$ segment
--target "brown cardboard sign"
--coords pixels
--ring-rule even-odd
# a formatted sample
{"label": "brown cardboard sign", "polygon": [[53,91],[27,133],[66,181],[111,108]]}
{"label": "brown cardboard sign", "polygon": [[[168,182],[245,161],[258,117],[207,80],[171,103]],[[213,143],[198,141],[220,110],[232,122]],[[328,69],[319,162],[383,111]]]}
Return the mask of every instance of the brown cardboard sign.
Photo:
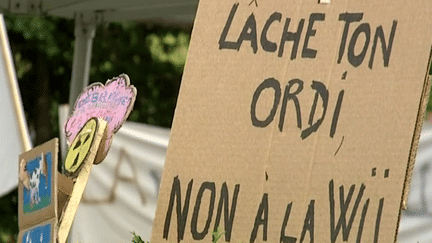
{"label": "brown cardboard sign", "polygon": [[17,242],[32,242],[49,243],[56,242],[57,236],[57,223],[56,219],[53,218],[45,221],[26,229],[22,229],[19,233]]}
{"label": "brown cardboard sign", "polygon": [[72,179],[68,178],[57,171],[58,157],[58,138],[55,138],[20,155],[19,160],[18,210],[19,226],[21,230],[27,229],[48,219],[60,219],[64,207],[69,198],[74,185]]}
{"label": "brown cardboard sign", "polygon": [[50,218],[57,217],[57,183],[56,183],[58,174],[57,170],[58,156],[58,139],[55,138],[31,150],[20,155],[19,158],[18,211],[20,229],[26,228]]}
{"label": "brown cardboard sign", "polygon": [[220,240],[230,242],[395,242],[408,166],[425,84],[432,38],[432,1],[420,0],[410,5],[401,0],[365,1],[340,0],[322,4],[315,0],[238,0],[203,1],[199,4],[169,144],[151,242],[173,242],[210,241],[214,230],[220,228],[224,234]]}

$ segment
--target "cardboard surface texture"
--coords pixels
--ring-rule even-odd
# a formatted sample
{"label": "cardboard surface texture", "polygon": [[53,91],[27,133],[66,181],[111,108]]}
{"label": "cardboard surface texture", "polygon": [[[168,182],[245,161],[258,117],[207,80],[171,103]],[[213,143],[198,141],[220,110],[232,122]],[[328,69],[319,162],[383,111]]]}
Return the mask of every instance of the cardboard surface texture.
{"label": "cardboard surface texture", "polygon": [[57,209],[58,205],[57,196],[57,183],[56,183],[58,176],[57,168],[58,158],[58,139],[55,138],[20,155],[19,160],[18,208],[19,228],[24,229],[48,219],[56,217],[58,213]]}
{"label": "cardboard surface texture", "polygon": [[61,217],[65,205],[68,200],[74,186],[73,181],[57,171],[58,155],[58,139],[55,138],[22,154],[19,157],[18,213],[20,233],[18,242],[34,242],[36,238],[38,242],[53,242],[57,237],[57,220]]}
{"label": "cardboard surface texture", "polygon": [[18,243],[38,242],[43,243],[51,243],[56,242],[57,234],[57,221],[53,218],[40,223],[29,228],[20,230],[18,237]]}
{"label": "cardboard surface texture", "polygon": [[320,4],[316,1],[202,0],[199,4],[169,144],[151,242],[174,242],[211,241],[212,233],[218,226],[224,234],[219,242],[394,242],[396,235],[410,158],[415,152],[417,118],[421,114],[430,51],[432,40],[432,1],[420,0],[410,5],[401,0],[393,1],[332,1],[328,4]]}
{"label": "cardboard surface texture", "polygon": [[58,186],[57,196],[58,206],[57,204],[58,213],[57,218],[59,221],[61,217],[65,206],[68,201],[73,190],[74,185],[72,179],[69,178],[60,173],[58,173],[58,179],[57,188]]}

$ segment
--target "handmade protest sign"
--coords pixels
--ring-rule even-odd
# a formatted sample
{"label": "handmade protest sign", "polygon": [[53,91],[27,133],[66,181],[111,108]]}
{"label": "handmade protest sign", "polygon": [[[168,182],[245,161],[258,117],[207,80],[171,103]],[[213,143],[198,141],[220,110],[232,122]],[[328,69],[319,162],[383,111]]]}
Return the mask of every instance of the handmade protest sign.
{"label": "handmade protest sign", "polygon": [[177,105],[162,181],[151,242],[175,242],[210,241],[212,232],[219,228],[224,233],[220,241],[232,242],[395,242],[409,158],[415,152],[412,148],[418,123],[419,109],[422,105],[429,63],[429,55],[432,42],[432,1],[423,0],[407,5],[405,1],[354,1],[344,0],[323,4],[310,0],[235,1],[231,0],[200,1]]}
{"label": "handmade protest sign", "polygon": [[53,218],[57,216],[57,202],[56,198],[57,190],[56,184],[57,174],[58,139],[54,139],[20,155],[19,160],[19,164],[18,207],[19,225],[21,229],[26,228],[49,218]]}
{"label": "handmade protest sign", "polygon": [[19,165],[18,178],[19,176],[18,193],[18,215],[20,232],[19,237],[27,242],[32,242],[35,238],[39,242],[54,242],[56,238],[56,230],[57,220],[60,218],[66,202],[68,199],[73,187],[73,182],[68,178],[57,171],[58,155],[58,138],[53,139],[26,152],[20,155],[18,161]]}
{"label": "handmade protest sign", "polygon": [[17,242],[27,242],[31,243],[32,242],[49,243],[56,242],[57,234],[57,222],[54,218],[40,223],[22,231],[20,231]]}
{"label": "handmade protest sign", "polygon": [[65,171],[69,176],[76,177],[78,174],[82,166],[84,161],[90,156],[90,150],[93,146],[95,142],[96,134],[98,127],[98,120],[95,118],[91,118],[93,119],[88,120],[77,135],[73,141],[70,147],[65,160]]}
{"label": "handmade protest sign", "polygon": [[[66,162],[69,162],[67,158],[75,158],[70,161],[76,161],[78,166],[66,164],[66,165],[70,170],[69,172],[76,176],[74,187],[69,199],[65,207],[64,212],[59,222],[58,237],[58,242],[62,243],[66,242],[71,226],[80,202],[85,188],[98,151],[104,142],[104,136],[108,127],[107,122],[100,118],[90,118],[84,125],[73,141],[73,144],[78,145],[77,147],[72,147],[69,149]],[[91,142],[85,142],[86,138]],[[79,141],[83,141],[84,138],[84,142],[77,142]]]}
{"label": "handmade protest sign", "polygon": [[87,87],[79,96],[75,104],[73,113],[68,119],[64,127],[66,136],[69,142],[69,147],[63,168],[66,175],[73,178],[74,182],[74,187],[72,192],[65,205],[64,212],[59,220],[58,241],[62,243],[66,241],[73,221],[85,188],[93,165],[102,162],[109,150],[113,138],[113,134],[118,131],[130,113],[132,109],[136,96],[136,88],[130,84],[129,78],[125,73],[120,76],[107,81],[105,85],[99,83],[95,83]]}
{"label": "handmade protest sign", "polygon": [[95,117],[104,119],[108,124],[108,128],[104,145],[101,149],[95,161],[96,164],[100,163],[106,156],[112,142],[112,136],[121,126],[129,115],[133,107],[136,96],[136,88],[130,84],[129,78],[125,73],[107,81],[104,86],[102,83],[94,83],[89,86],[80,94],[75,103],[73,113],[68,119],[65,125],[65,134],[70,145],[82,127],[90,118]]}

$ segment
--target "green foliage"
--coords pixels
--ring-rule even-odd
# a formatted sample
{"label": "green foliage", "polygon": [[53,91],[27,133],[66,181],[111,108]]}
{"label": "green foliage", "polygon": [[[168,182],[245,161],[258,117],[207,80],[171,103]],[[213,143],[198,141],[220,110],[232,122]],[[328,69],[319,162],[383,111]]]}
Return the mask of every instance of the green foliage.
{"label": "green foliage", "polygon": [[[427,110],[428,112],[432,112],[432,97],[431,99],[432,95],[432,88],[431,86],[430,95],[429,93],[429,98],[427,106]],[[432,75],[432,62],[431,65],[429,72],[429,75]]]}
{"label": "green foliage", "polygon": [[148,242],[144,242],[141,237],[135,234],[135,232],[132,232],[133,236],[134,236],[132,240],[133,243],[150,243]]}
{"label": "green foliage", "polygon": [[[221,238],[224,233],[225,235],[225,232],[219,227],[218,226],[217,230],[212,233],[212,243],[218,243],[220,238]],[[133,243],[150,243],[148,242],[144,242],[141,238],[140,236],[136,235],[136,233],[134,232],[132,232],[133,236],[134,236],[132,240]]]}
{"label": "green foliage", "polygon": [[217,230],[212,233],[212,243],[217,243],[219,240],[225,233],[219,226],[217,229]]}
{"label": "green foliage", "polygon": [[17,242],[18,226],[18,216],[17,211],[18,205],[17,188],[15,190],[0,198],[0,243]]}
{"label": "green foliage", "polygon": [[[38,145],[46,141],[59,134],[59,128],[57,119],[57,112],[53,104],[57,103],[67,103],[70,84],[70,78],[73,54],[74,28],[73,21],[64,19],[43,16],[16,16],[6,15],[5,20],[14,61],[27,122],[32,132],[34,145]],[[55,113],[55,117],[51,116]]]}
{"label": "green foliage", "polygon": [[[105,83],[106,80],[122,73],[127,73],[131,79],[131,83],[137,88],[138,94],[133,112],[131,113],[130,120],[159,126],[170,127],[177,97],[183,68],[185,63],[190,36],[190,32],[183,29],[171,28],[141,23],[127,22],[129,23],[112,23],[98,26],[96,32],[93,45],[90,73],[90,83],[97,82]],[[30,127],[34,129],[36,145],[46,141],[52,137],[58,136],[60,128],[58,124],[58,105],[68,103],[72,63],[73,59],[74,27],[73,21],[51,17],[6,16],[5,18],[14,59],[26,117]],[[40,110],[47,111],[41,114]]]}
{"label": "green foliage", "polygon": [[[107,79],[117,76],[122,73],[128,74],[131,80],[131,84],[137,88],[138,93],[134,108],[128,120],[167,127],[171,125],[187,51],[190,35],[188,30],[141,23],[127,22],[129,23],[106,23],[97,27],[96,34],[93,45],[90,73],[90,83],[97,82],[105,83]],[[74,21],[46,16],[5,15],[5,20],[14,61],[27,122],[29,126],[34,147],[54,137],[58,137],[61,127],[58,123],[58,108],[60,104],[68,103],[73,58],[74,36]],[[17,206],[17,189],[10,194],[0,198],[0,242],[15,242],[18,231]]]}
{"label": "green foliage", "polygon": [[94,42],[94,49],[92,59],[92,64],[90,78],[91,82],[104,82],[108,79],[123,73],[127,73],[131,79],[131,83],[137,88],[138,93],[134,108],[130,116],[130,120],[167,127],[171,126],[173,116],[182,74],[183,67],[185,63],[189,39],[189,33],[181,29],[165,28],[136,23],[120,24],[113,23],[107,26],[98,28]]}

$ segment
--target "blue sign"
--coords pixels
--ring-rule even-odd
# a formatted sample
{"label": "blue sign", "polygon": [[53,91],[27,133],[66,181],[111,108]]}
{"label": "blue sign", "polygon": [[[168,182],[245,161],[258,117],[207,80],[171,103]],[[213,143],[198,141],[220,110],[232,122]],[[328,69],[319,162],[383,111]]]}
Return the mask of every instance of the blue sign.
{"label": "blue sign", "polygon": [[24,233],[22,240],[22,243],[29,243],[34,242],[47,243],[54,242],[50,239],[52,238],[51,233],[51,228],[52,224],[51,223],[47,223],[47,224],[39,226],[37,226]]}

